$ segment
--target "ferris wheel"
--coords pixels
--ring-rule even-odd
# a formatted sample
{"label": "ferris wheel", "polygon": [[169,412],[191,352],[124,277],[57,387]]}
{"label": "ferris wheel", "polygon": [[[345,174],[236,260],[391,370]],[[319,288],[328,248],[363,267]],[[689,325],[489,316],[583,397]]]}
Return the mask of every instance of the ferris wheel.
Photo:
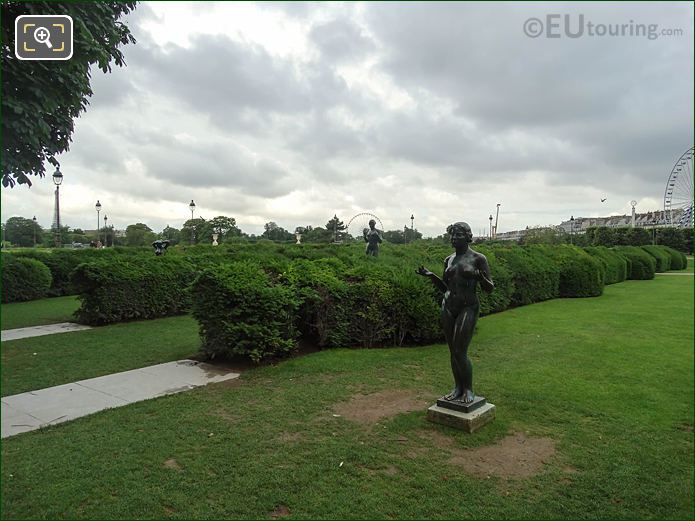
{"label": "ferris wheel", "polygon": [[376,228],[383,232],[384,228],[382,222],[376,215],[366,212],[356,214],[350,219],[347,225],[347,232],[354,239],[362,240],[364,228],[369,229],[369,221],[373,219],[376,221]]}
{"label": "ferris wheel", "polygon": [[665,190],[664,199],[664,210],[667,223],[674,226],[683,227],[692,227],[694,222],[693,217],[693,156],[694,150],[692,146],[675,163],[669,176]]}

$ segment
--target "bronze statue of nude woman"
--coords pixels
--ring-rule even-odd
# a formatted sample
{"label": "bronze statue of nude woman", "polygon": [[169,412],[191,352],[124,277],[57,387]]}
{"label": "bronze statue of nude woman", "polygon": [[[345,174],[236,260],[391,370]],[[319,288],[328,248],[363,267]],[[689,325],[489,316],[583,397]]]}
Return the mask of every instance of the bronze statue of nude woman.
{"label": "bronze statue of nude woman", "polygon": [[469,247],[473,237],[470,226],[464,222],[456,222],[447,228],[451,243],[456,251],[445,259],[443,279],[438,277],[423,266],[418,267],[417,273],[430,279],[434,285],[444,292],[442,303],[442,315],[444,331],[451,355],[451,365],[456,387],[443,399],[453,401],[460,401],[467,404],[473,402],[475,398],[472,386],[472,364],[468,356],[468,350],[478,317],[479,305],[476,289],[478,282],[484,291],[491,292],[494,288],[487,259],[483,254],[476,252]]}

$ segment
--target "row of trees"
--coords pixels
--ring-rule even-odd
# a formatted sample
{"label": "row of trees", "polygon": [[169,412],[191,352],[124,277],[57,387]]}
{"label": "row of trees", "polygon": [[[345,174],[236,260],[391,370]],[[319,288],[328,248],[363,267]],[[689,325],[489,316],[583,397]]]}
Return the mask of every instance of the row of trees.
{"label": "row of trees", "polygon": [[[209,220],[198,218],[187,220],[181,229],[167,226],[157,234],[145,223],[137,223],[127,226],[124,234],[117,234],[112,225],[99,231],[99,240],[107,246],[147,246],[157,239],[168,239],[171,245],[182,244],[211,244],[216,233],[218,243],[240,240],[252,240],[264,239],[279,242],[294,242],[296,233],[301,234],[303,243],[325,243],[352,240],[344,223],[336,217],[330,219],[324,227],[298,226],[292,233],[272,221],[264,224],[264,232],[259,236],[244,233],[237,225],[234,217],[218,216]],[[555,244],[572,243],[579,246],[635,246],[655,243],[670,246],[684,252],[692,251],[692,229],[665,228],[649,229],[635,227],[615,228],[597,227],[588,229],[583,234],[570,234],[561,230],[550,228],[529,229],[519,243],[524,244]],[[36,221],[22,217],[10,217],[3,226],[3,243],[24,247],[39,246],[51,247],[55,240],[54,230],[44,230]],[[407,228],[382,232],[384,240],[394,244],[408,243],[424,238],[417,229],[412,230]],[[62,244],[81,243],[86,244],[97,239],[92,231],[88,236],[82,229],[64,226],[60,230]],[[448,242],[448,237],[443,235],[430,239],[436,242]],[[487,241],[485,238],[476,238],[477,242]]]}
{"label": "row of trees", "polygon": [[[100,228],[98,239],[107,246],[145,246],[157,239],[168,239],[171,245],[182,244],[210,244],[213,240],[213,234],[217,234],[218,242],[238,240],[253,240],[264,239],[280,242],[294,242],[296,234],[301,234],[304,243],[327,243],[335,240],[345,241],[351,238],[343,221],[335,217],[331,218],[324,227],[299,226],[292,232],[271,221],[264,225],[264,232],[259,236],[244,233],[237,225],[234,217],[218,216],[212,219],[196,218],[187,220],[181,229],[167,226],[159,233],[154,232],[147,224],[139,223],[128,225],[125,230],[125,234],[117,234],[113,226]],[[10,217],[3,227],[3,241],[15,246],[30,247],[35,245],[49,247],[55,243],[54,231],[42,228],[36,221],[22,217]],[[82,229],[65,226],[60,229],[62,244],[80,243],[85,244],[98,240],[92,230],[88,236]],[[423,238],[419,231],[407,229],[387,231],[383,233],[384,239],[390,243],[400,244]]]}

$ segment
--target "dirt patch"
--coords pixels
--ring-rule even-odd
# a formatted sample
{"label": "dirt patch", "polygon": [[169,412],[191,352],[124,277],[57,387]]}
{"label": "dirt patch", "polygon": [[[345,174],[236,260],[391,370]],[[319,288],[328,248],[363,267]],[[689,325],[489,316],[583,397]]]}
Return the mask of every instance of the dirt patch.
{"label": "dirt patch", "polygon": [[386,469],[382,469],[382,472],[387,475],[392,476],[397,475],[399,472],[398,468],[393,465],[387,465]]}
{"label": "dirt patch", "polygon": [[685,423],[683,423],[677,428],[686,432],[693,432],[693,425]]}
{"label": "dirt patch", "polygon": [[368,426],[373,425],[382,419],[395,416],[400,413],[408,412],[425,409],[429,401],[417,397],[412,391],[398,390],[388,390],[366,395],[360,394],[353,395],[350,401],[338,404],[334,409],[335,413],[349,420]]}
{"label": "dirt patch", "polygon": [[452,452],[453,456],[449,461],[450,464],[460,466],[468,473],[480,477],[496,476],[506,478],[521,478],[533,476],[541,472],[544,465],[555,454],[555,444],[553,440],[548,438],[528,438],[522,433],[516,433],[502,439],[493,445],[466,450],[457,449]]}
{"label": "dirt patch", "polygon": [[208,414],[215,417],[220,418],[226,421],[227,423],[234,424],[238,422],[240,418],[240,416],[230,412],[225,409],[216,409],[209,412]]}
{"label": "dirt patch", "polygon": [[269,515],[270,518],[275,519],[282,518],[286,517],[290,515],[290,511],[288,507],[284,505],[278,505]]}
{"label": "dirt patch", "polygon": [[303,433],[293,432],[283,432],[276,438],[278,442],[287,443],[297,443],[302,441],[305,439]]}
{"label": "dirt patch", "polygon": [[181,465],[173,458],[170,458],[163,463],[163,466],[166,468],[178,471],[181,471],[182,469]]}

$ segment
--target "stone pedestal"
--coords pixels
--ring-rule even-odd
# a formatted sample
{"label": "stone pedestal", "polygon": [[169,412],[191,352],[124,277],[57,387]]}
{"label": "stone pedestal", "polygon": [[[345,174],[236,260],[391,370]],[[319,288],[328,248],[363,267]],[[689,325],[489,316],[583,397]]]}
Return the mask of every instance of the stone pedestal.
{"label": "stone pedestal", "polygon": [[487,402],[484,397],[476,396],[473,402],[469,403],[439,399],[436,404],[431,406],[427,412],[427,419],[432,422],[450,426],[469,433],[472,433],[494,420],[495,414],[495,406]]}

